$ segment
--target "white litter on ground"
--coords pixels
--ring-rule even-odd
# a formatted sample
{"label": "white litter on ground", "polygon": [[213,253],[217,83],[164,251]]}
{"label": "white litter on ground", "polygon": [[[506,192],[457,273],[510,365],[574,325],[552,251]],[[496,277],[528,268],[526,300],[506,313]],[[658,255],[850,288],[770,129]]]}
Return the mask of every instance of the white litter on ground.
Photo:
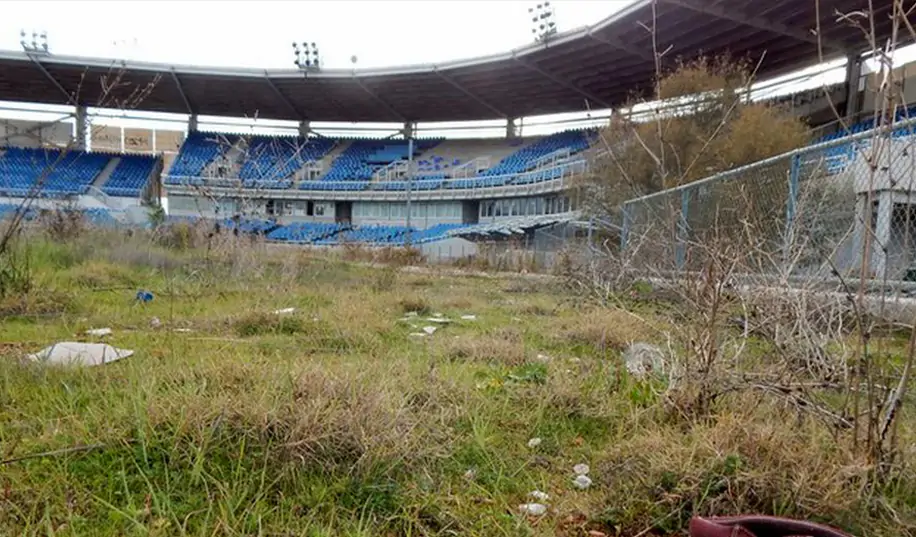
{"label": "white litter on ground", "polygon": [[477,320],[477,316],[472,314],[466,314],[468,315],[462,315],[459,319],[469,321],[473,321]]}
{"label": "white litter on ground", "polygon": [[528,496],[540,502],[545,502],[549,500],[549,495],[546,493],[539,490],[534,490],[529,493]]}
{"label": "white litter on ground", "polygon": [[585,475],[589,473],[590,469],[588,465],[583,463],[575,465],[573,469],[576,475]]}
{"label": "white litter on ground", "polygon": [[445,324],[453,322],[450,319],[442,317],[431,317],[426,319],[426,321],[441,324]]}
{"label": "white litter on ground", "polygon": [[173,331],[177,333],[191,333],[192,331],[191,329],[185,328],[175,328]]}
{"label": "white litter on ground", "polygon": [[106,344],[96,343],[61,342],[45,348],[38,352],[27,356],[29,360],[48,364],[61,365],[71,365],[94,366],[101,365],[119,360],[131,356],[134,352],[133,350],[119,349]]}
{"label": "white litter on ground", "polygon": [[293,307],[288,307],[290,308],[286,308],[275,310],[272,314],[279,315],[285,315],[294,313],[297,309]]}
{"label": "white litter on ground", "polygon": [[158,317],[153,317],[150,321],[150,327],[155,329],[160,327],[162,323]]}
{"label": "white litter on ground", "polygon": [[547,506],[543,504],[537,503],[527,503],[519,505],[519,511],[524,514],[529,515],[536,516],[540,516],[545,514],[547,510]]}
{"label": "white litter on ground", "polygon": [[529,448],[535,448],[542,444],[542,439],[538,437],[534,437],[530,439],[529,440],[527,444]]}
{"label": "white litter on ground", "polygon": [[433,326],[424,326],[422,329],[424,333],[428,334],[426,335],[431,335],[435,333],[437,329],[437,327]]}
{"label": "white litter on ground", "polygon": [[85,332],[87,335],[100,337],[107,336],[112,334],[112,329],[107,327],[104,328],[90,329]]}
{"label": "white litter on ground", "polygon": [[588,476],[584,475],[578,475],[573,481],[574,486],[578,488],[583,490],[588,488],[592,485],[592,480]]}
{"label": "white litter on ground", "polygon": [[538,354],[536,357],[536,361],[542,363],[547,363],[551,361],[553,359],[549,356],[544,354]]}
{"label": "white litter on ground", "polygon": [[421,338],[426,337],[427,334],[422,332],[413,332],[407,335],[409,335],[409,337]]}

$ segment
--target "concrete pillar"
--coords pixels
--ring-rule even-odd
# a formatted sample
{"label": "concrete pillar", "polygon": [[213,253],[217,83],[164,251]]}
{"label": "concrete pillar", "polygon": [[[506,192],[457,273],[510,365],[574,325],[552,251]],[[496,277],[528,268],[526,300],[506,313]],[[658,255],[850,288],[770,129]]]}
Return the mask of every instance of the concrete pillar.
{"label": "concrete pillar", "polygon": [[188,127],[188,132],[198,132],[198,118],[197,114],[193,114],[189,116]]}
{"label": "concrete pillar", "polygon": [[517,118],[508,118],[506,126],[506,139],[512,139],[518,136],[517,126],[516,124]]}
{"label": "concrete pillar", "polygon": [[854,119],[861,110],[861,102],[859,92],[859,82],[861,75],[861,69],[862,65],[861,58],[857,55],[851,55],[847,58],[846,75],[846,80],[845,84],[846,90],[845,117],[846,121]]}
{"label": "concrete pillar", "polygon": [[88,117],[87,108],[83,104],[76,107],[75,117],[76,129],[74,144],[74,148],[78,150],[85,150],[87,146],[87,139],[89,134]]}
{"label": "concrete pillar", "polygon": [[872,251],[872,267],[873,271],[872,275],[876,278],[882,279],[885,275],[887,267],[887,253],[890,245],[893,210],[893,193],[890,191],[883,191],[876,193],[875,197],[878,202],[878,206],[877,217],[874,230],[875,234]]}
{"label": "concrete pillar", "polygon": [[298,130],[300,138],[307,138],[312,131],[310,127],[310,121],[306,120],[299,121]]}

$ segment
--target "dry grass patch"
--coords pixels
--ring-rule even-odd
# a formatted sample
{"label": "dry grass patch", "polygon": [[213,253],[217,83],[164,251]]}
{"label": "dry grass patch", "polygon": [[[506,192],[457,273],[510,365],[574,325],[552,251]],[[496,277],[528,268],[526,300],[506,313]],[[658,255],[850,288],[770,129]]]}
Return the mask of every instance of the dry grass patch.
{"label": "dry grass patch", "polygon": [[647,321],[621,309],[610,308],[608,309],[594,309],[574,318],[564,318],[558,322],[557,331],[554,336],[557,343],[578,346],[586,346],[601,350],[623,350],[631,343],[635,341],[651,341],[659,338],[658,331],[653,330]]}
{"label": "dry grass patch", "polygon": [[466,335],[447,340],[443,344],[442,354],[448,359],[458,362],[496,363],[513,366],[525,363],[530,357],[530,352],[525,343],[523,335],[520,331],[503,328],[487,334],[471,335]]}

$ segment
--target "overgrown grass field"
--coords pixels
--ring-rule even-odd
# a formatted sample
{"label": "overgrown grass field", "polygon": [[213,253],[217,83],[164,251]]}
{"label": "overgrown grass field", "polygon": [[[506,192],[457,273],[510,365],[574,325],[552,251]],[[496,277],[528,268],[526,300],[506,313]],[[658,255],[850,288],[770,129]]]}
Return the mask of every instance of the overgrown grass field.
{"label": "overgrown grass field", "polygon": [[[365,264],[241,241],[214,250],[165,248],[140,237],[89,235],[62,243],[32,237],[23,247],[33,282],[30,289],[8,294],[0,303],[0,535],[262,535],[266,536],[495,535],[681,535],[692,514],[771,513],[829,522],[863,537],[911,535],[916,527],[916,488],[911,459],[912,417],[905,408],[899,432],[903,453],[891,479],[874,480],[874,469],[840,443],[819,421],[777,402],[746,394],[722,399],[709,419],[684,420],[661,405],[661,383],[629,378],[620,353],[632,341],[665,344],[665,328],[690,316],[650,301],[628,300],[625,307],[602,306],[571,295],[553,279],[470,275]],[[80,369],[25,363],[20,358],[57,341],[93,341],[86,329],[112,327],[107,343],[136,352],[132,357],[100,367]],[[534,489],[549,494],[547,515],[531,518],[518,512]],[[574,464],[588,463],[593,484],[583,491],[573,486]],[[136,303],[137,289],[153,291],[153,302]],[[424,320],[436,313],[453,321],[443,325]],[[416,336],[425,325],[438,328],[432,335]],[[291,315],[272,312],[295,307]]]}

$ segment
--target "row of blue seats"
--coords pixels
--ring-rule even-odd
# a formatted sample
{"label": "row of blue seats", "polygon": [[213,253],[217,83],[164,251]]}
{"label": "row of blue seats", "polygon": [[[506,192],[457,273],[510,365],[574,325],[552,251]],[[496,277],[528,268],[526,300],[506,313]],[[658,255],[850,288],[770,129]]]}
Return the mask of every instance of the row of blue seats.
{"label": "row of blue seats", "polygon": [[158,159],[152,156],[134,155],[120,155],[120,160],[108,179],[102,186],[101,190],[106,194],[113,196],[139,197],[146,186],[156,166]]}
{"label": "row of blue seats", "polygon": [[[110,210],[102,208],[68,209],[61,209],[66,212],[73,211],[80,213],[90,223],[97,226],[106,227],[114,227],[119,225],[119,221],[115,217]],[[7,217],[11,216],[20,209],[20,205],[14,204],[0,204],[0,220]],[[32,207],[27,208],[23,218],[28,221],[38,218],[42,214],[42,209]]]}
{"label": "row of blue seats", "polygon": [[305,222],[297,222],[275,229],[267,234],[267,238],[271,240],[296,242],[301,243],[313,243],[319,240],[325,239],[349,228],[347,225],[335,223]]}

